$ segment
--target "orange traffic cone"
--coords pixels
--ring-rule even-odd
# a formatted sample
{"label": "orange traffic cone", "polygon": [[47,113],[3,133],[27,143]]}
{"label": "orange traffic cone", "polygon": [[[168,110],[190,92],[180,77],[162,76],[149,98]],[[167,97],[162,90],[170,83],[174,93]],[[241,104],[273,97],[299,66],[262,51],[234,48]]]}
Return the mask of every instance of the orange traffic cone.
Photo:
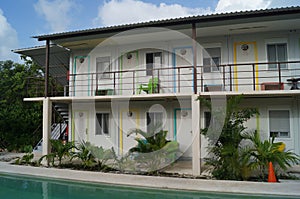
{"label": "orange traffic cone", "polygon": [[269,166],[268,177],[268,182],[275,183],[273,182],[277,182],[277,181],[273,167],[273,166],[272,162],[269,162]]}

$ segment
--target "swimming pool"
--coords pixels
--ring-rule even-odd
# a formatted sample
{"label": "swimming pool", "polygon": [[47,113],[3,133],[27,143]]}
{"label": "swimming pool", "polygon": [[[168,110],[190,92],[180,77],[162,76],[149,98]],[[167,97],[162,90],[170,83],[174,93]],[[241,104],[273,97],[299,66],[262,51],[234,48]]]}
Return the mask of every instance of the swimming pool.
{"label": "swimming pool", "polygon": [[122,186],[94,183],[82,183],[69,181],[48,179],[38,178],[19,175],[9,175],[0,173],[0,198],[3,199],[97,199],[117,199],[121,198],[132,199],[204,199],[245,198],[256,198],[260,199],[277,198],[295,198],[297,197],[269,196],[259,196],[253,195],[249,196],[245,195],[209,193],[203,192],[195,192],[181,191],[157,189],[138,188]]}

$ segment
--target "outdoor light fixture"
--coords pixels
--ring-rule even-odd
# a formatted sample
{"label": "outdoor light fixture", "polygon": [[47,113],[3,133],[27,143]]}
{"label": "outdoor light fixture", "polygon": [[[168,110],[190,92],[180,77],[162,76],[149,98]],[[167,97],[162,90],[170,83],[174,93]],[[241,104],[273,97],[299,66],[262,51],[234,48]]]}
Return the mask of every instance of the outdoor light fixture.
{"label": "outdoor light fixture", "polygon": [[241,48],[243,51],[247,51],[249,48],[249,46],[247,44],[243,44],[242,46],[241,44]]}
{"label": "outdoor light fixture", "polygon": [[128,117],[132,117],[133,114],[132,111],[128,111],[127,114]]}
{"label": "outdoor light fixture", "polygon": [[187,52],[187,50],[185,49],[181,49],[180,52],[181,55],[185,55]]}
{"label": "outdoor light fixture", "polygon": [[186,111],[181,111],[181,115],[182,117],[186,117],[188,114],[188,112]]}
{"label": "outdoor light fixture", "polygon": [[132,58],[132,54],[131,53],[127,53],[127,59],[131,59]]}
{"label": "outdoor light fixture", "polygon": [[80,64],[81,63],[83,63],[85,59],[82,57],[79,59]]}

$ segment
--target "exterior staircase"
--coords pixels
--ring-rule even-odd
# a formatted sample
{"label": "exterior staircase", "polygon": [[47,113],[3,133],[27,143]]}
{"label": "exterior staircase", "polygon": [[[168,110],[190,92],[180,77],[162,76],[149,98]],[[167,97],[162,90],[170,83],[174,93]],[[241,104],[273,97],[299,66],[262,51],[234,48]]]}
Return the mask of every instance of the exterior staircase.
{"label": "exterior staircase", "polygon": [[[68,105],[66,104],[61,103],[57,103],[53,105],[53,111],[56,111],[61,118],[62,120],[62,122],[58,123],[53,123],[51,127],[51,139],[57,140],[61,138],[62,133],[64,133],[67,127],[68,122],[69,118],[69,114]],[[38,153],[41,152],[42,152],[43,140],[42,138],[34,148],[33,151]]]}
{"label": "exterior staircase", "polygon": [[[54,123],[51,127],[52,130],[51,135],[51,139],[58,140],[63,132],[66,130],[67,124],[68,123]],[[42,138],[34,148],[33,150],[36,152],[42,152],[42,148],[43,140]]]}
{"label": "exterior staircase", "polygon": [[67,123],[69,119],[69,109],[67,104],[59,103],[55,103],[53,107],[54,107],[55,111],[62,117],[63,121]]}

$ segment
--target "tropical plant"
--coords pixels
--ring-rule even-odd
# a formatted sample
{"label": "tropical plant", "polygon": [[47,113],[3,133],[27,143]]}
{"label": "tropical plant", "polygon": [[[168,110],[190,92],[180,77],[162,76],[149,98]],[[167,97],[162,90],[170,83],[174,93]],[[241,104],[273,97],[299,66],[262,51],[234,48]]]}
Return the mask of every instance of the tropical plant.
{"label": "tropical plant", "polygon": [[[240,108],[239,106],[242,100],[242,96],[235,96],[229,98],[227,101],[226,111],[223,106],[219,109],[216,109],[211,115],[214,117],[212,121],[211,128],[206,128],[201,130],[201,132],[208,140],[210,144],[209,153],[210,151],[210,157],[206,158],[206,164],[213,166],[212,174],[215,178],[219,179],[238,180],[242,180],[246,178],[247,163],[246,156],[242,156],[243,152],[243,149],[240,144],[243,139],[243,134],[246,130],[244,123],[259,112],[254,108]],[[212,112],[211,103],[209,100],[202,98],[198,98],[204,106],[207,106]],[[225,123],[223,127],[219,127],[218,125],[223,124],[221,123]]]}
{"label": "tropical plant", "polygon": [[107,164],[108,160],[113,159],[113,154],[112,149],[104,149],[101,145],[100,147],[98,146],[92,145],[92,144],[87,142],[85,147],[86,147],[87,150],[90,151],[91,154],[95,159],[100,170],[105,170],[107,168]]}
{"label": "tropical plant", "polygon": [[28,145],[24,147],[24,151],[26,154],[22,156],[23,157],[17,159],[15,163],[18,164],[30,164],[32,161],[34,157],[34,154],[32,153],[33,151],[33,147],[30,145]]}
{"label": "tropical plant", "polygon": [[248,147],[246,155],[250,162],[249,165],[252,170],[258,169],[260,174],[260,178],[265,181],[269,162],[271,162],[276,166],[284,170],[285,170],[293,164],[297,164],[300,160],[299,156],[292,152],[288,151],[280,150],[281,145],[282,147],[282,142],[275,142],[275,138],[274,136],[268,140],[262,141],[258,132],[256,131],[251,134],[245,134],[245,139],[249,139],[253,145],[252,147]]}
{"label": "tropical plant", "polygon": [[148,132],[145,132],[140,129],[133,129],[126,135],[129,136],[132,134],[141,135],[135,138],[138,143],[137,145],[129,150],[129,153],[135,153],[135,158],[140,164],[146,168],[148,172],[153,172],[158,170],[168,165],[176,160],[179,152],[179,144],[175,141],[171,141],[166,139],[168,131],[162,130],[159,124],[150,127]]}
{"label": "tropical plant", "polygon": [[76,150],[75,152],[71,152],[71,157],[70,161],[71,161],[75,158],[81,160],[81,163],[84,168],[92,167],[95,163],[96,163],[95,158],[91,152],[86,146],[91,144],[88,142],[83,142],[85,143],[80,143],[77,147],[76,145]]}
{"label": "tropical plant", "polygon": [[135,139],[138,143],[136,147],[131,148],[129,151],[132,152],[147,153],[156,151],[161,149],[170,141],[166,139],[166,138],[168,131],[161,130],[157,130],[160,128],[160,125],[157,125],[150,128],[149,132],[145,132],[140,129],[132,129],[127,135],[127,137],[133,134],[139,135],[143,137],[144,138],[136,137]]}
{"label": "tropical plant", "polygon": [[135,163],[131,158],[131,154],[129,153],[124,154],[126,155],[121,156],[117,156],[116,152],[115,151],[113,147],[112,150],[112,154],[114,159],[115,167],[115,168],[121,172],[126,172],[124,171],[133,172],[135,171]]}
{"label": "tropical plant", "polygon": [[48,154],[43,156],[39,159],[39,163],[41,163],[44,158],[46,158],[48,163],[48,165],[52,164],[53,167],[55,164],[55,160],[58,160],[58,166],[61,166],[62,162],[62,159],[66,157],[70,157],[70,150],[74,149],[75,147],[74,143],[72,142],[68,142],[64,143],[60,140],[50,140],[51,146],[51,153]]}

